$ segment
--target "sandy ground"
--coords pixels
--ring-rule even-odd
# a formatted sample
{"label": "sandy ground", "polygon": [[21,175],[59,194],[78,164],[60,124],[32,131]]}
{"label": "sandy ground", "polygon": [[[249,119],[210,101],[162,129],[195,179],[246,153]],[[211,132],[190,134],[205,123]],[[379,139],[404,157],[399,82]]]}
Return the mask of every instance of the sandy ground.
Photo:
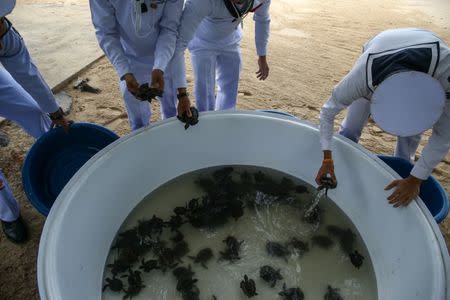
{"label": "sandy ground", "polygon": [[94,31],[92,26],[88,0],[18,0],[18,4],[11,15],[9,17],[17,29],[25,39],[28,48],[37,66],[39,67],[49,86],[54,87],[73,74],[77,72],[94,59],[101,56],[103,52],[98,46]]}
{"label": "sandy ground", "polygon": [[[273,0],[272,15],[272,33],[270,42],[269,59],[271,70],[270,78],[265,82],[260,82],[255,78],[256,58],[253,37],[253,23],[249,17],[245,24],[246,37],[243,42],[243,57],[244,63],[238,103],[239,109],[279,109],[293,114],[300,118],[317,123],[321,106],[328,96],[332,88],[349,70],[360,53],[362,44],[372,36],[383,29],[395,27],[423,27],[433,30],[450,43],[450,24],[449,20],[450,2],[446,0],[397,1],[389,0],[370,1],[366,0],[317,1],[297,0]],[[0,165],[7,177],[22,208],[22,213],[30,227],[31,235],[30,241],[24,245],[18,246],[8,242],[0,234],[0,299],[38,299],[36,280],[36,259],[40,234],[45,219],[28,203],[22,189],[20,177],[20,169],[28,148],[32,143],[32,139],[26,136],[21,129],[7,122],[0,125],[0,130],[6,131],[12,139],[10,146],[0,149]],[[74,99],[74,107],[70,116],[73,120],[101,123],[123,136],[129,132],[127,120],[118,87],[116,74],[107,60],[103,59],[81,75],[90,78],[92,84],[104,90],[100,95],[84,94],[73,90],[70,85],[65,89]],[[371,122],[364,132],[361,142],[364,146],[376,153],[392,153],[395,139],[384,133]],[[439,165],[434,174],[450,193],[450,154]],[[450,247],[450,217],[440,227]],[[156,103],[153,107],[153,121],[159,118],[159,108]],[[58,1],[64,3],[87,2],[84,0]],[[27,2],[43,3],[56,1],[32,0]],[[72,52],[64,57],[71,58]]]}

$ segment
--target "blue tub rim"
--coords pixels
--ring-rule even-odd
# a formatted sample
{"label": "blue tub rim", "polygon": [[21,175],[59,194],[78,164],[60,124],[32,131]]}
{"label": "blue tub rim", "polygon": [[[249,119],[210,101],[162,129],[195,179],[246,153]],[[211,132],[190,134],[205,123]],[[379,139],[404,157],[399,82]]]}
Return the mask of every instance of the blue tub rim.
{"label": "blue tub rim", "polygon": [[[60,127],[56,127],[51,129],[36,140],[27,152],[26,157],[23,164],[21,173],[23,189],[28,200],[39,213],[46,217],[47,217],[51,209],[51,206],[49,207],[40,200],[35,198],[37,197],[34,194],[34,187],[31,181],[30,171],[30,167],[32,163],[32,160],[35,154],[41,146],[56,135],[61,133],[64,129]],[[94,129],[101,132],[106,134],[113,138],[117,139],[121,138],[116,133],[109,129],[98,124],[87,122],[77,122],[70,125],[70,128],[76,128],[78,127]]]}

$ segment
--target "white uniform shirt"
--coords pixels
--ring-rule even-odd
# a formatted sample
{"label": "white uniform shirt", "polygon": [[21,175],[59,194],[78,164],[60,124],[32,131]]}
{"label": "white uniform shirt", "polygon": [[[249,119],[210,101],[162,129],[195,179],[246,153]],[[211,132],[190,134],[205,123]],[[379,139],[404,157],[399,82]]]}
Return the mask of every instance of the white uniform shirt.
{"label": "white uniform shirt", "polygon": [[[176,88],[187,87],[185,67],[184,53],[189,43],[194,37],[199,38],[212,49],[222,49],[226,46],[238,43],[242,37],[242,31],[240,27],[240,23],[232,16],[226,7],[224,0],[186,0],[179,30],[179,34],[173,59],[174,77],[174,84]],[[253,6],[254,10],[255,32],[255,40],[258,56],[265,56],[267,51],[268,37],[269,39],[270,17],[269,12],[270,0],[255,1]]]}
{"label": "white uniform shirt", "polygon": [[420,157],[410,174],[421,179],[426,179],[432,172],[435,166],[443,159],[450,149],[450,50],[443,40],[430,31],[412,28],[385,30],[364,45],[362,54],[352,69],[335,87],[329,100],[323,105],[320,115],[320,123],[321,145],[323,150],[331,150],[331,145],[335,116],[359,98],[370,99],[375,88],[379,84],[390,75],[402,70],[410,70],[428,73],[440,82],[447,94],[446,105],[440,119],[434,124],[432,134]]}
{"label": "white uniform shirt", "polygon": [[[155,1],[145,0],[145,4],[148,12],[142,13],[138,10],[137,15],[135,7],[136,0],[90,0],[92,19],[100,46],[115,68],[120,78],[127,73],[132,73],[129,61],[138,61],[144,63],[153,64],[153,69],[160,69],[164,71],[173,54],[176,42],[178,28],[183,6],[183,0],[163,0]],[[139,23],[139,17],[141,21],[140,31],[136,32],[136,23]],[[151,3],[157,3],[156,9],[151,7]]]}

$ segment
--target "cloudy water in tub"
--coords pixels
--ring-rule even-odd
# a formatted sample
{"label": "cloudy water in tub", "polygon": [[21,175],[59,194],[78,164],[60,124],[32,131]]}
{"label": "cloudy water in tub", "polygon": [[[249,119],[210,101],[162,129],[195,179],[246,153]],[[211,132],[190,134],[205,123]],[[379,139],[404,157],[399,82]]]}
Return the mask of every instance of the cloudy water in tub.
{"label": "cloudy water in tub", "polygon": [[[331,200],[323,198],[313,213],[305,214],[316,194],[315,189],[301,180],[271,169],[243,166],[223,166],[198,171],[181,176],[162,186],[145,197],[126,219],[113,242],[105,267],[103,285],[103,299],[121,299],[125,296],[134,299],[156,299],[160,300],[185,299],[248,299],[247,295],[257,294],[251,299],[292,299],[283,297],[293,291],[303,294],[305,299],[324,299],[324,295],[336,297],[331,299],[377,299],[376,279],[368,252],[357,230],[350,220]],[[254,282],[255,292],[250,283],[248,288],[240,289],[245,275]]]}

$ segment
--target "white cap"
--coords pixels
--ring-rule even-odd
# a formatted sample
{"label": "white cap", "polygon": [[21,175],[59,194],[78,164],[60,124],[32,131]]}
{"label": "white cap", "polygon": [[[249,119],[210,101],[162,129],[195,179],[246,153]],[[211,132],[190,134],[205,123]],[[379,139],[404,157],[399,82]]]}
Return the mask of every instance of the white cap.
{"label": "white cap", "polygon": [[407,137],[420,134],[429,129],[438,121],[444,110],[446,95],[440,82],[429,75],[421,72],[411,71],[406,71],[395,74],[387,78],[378,86],[373,94],[371,101],[371,113],[374,120],[383,130],[391,134],[402,137]]}
{"label": "white cap", "polygon": [[0,7],[0,17],[3,17],[11,13],[11,12],[14,8],[16,3],[16,0],[1,0]]}

